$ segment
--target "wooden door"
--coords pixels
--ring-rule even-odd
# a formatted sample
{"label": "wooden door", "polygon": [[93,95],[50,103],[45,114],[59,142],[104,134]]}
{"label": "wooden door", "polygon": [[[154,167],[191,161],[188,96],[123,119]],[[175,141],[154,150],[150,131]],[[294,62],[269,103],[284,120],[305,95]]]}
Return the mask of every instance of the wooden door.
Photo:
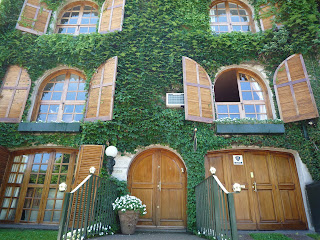
{"label": "wooden door", "polygon": [[[261,151],[237,150],[239,151],[228,151],[216,153],[211,153],[206,156],[206,176],[209,176],[209,170],[212,165],[217,169],[217,175],[220,180],[225,183],[226,188],[231,191],[232,185],[236,182],[246,186],[240,194],[235,194],[235,203],[237,223],[239,229],[248,230],[252,230],[256,229],[263,230],[290,229],[307,229],[306,218],[295,163],[293,157],[289,154],[275,152]],[[243,165],[234,165],[233,160],[233,155],[243,155]]]}
{"label": "wooden door", "polygon": [[147,214],[140,218],[138,225],[154,227],[163,227],[186,228],[186,170],[181,160],[174,154],[167,150],[161,149],[152,149],[144,152],[137,156],[130,167],[128,177],[128,187],[131,194],[141,199],[143,203],[147,205]]}

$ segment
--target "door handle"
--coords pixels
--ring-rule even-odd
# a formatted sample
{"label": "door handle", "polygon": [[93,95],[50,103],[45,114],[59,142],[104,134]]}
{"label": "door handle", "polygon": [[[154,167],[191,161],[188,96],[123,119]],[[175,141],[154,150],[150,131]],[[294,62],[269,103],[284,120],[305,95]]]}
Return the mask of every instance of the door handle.
{"label": "door handle", "polygon": [[161,191],[161,180],[157,186],[159,191]]}
{"label": "door handle", "polygon": [[253,182],[253,186],[251,187],[255,190],[252,191],[257,192],[257,186],[256,182]]}

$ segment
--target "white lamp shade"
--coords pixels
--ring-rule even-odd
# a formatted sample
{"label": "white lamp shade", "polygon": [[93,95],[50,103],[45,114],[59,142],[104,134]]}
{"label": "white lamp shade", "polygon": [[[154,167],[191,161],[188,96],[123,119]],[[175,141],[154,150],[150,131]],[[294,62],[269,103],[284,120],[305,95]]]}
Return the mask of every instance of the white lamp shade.
{"label": "white lamp shade", "polygon": [[118,152],[117,148],[114,146],[110,146],[106,148],[105,153],[106,155],[112,157],[116,157],[116,156]]}

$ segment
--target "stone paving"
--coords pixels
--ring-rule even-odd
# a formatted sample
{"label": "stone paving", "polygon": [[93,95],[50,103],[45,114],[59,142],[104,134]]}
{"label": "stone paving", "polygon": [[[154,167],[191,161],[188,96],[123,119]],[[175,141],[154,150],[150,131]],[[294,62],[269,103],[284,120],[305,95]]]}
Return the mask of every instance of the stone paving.
{"label": "stone paving", "polygon": [[[146,232],[142,231],[138,231],[132,235],[124,235],[120,234],[110,235],[102,237],[94,238],[91,240],[149,240],[196,240],[205,239],[186,232],[164,232],[166,231],[156,232],[148,231]],[[254,240],[248,235],[251,233],[280,233],[285,235],[289,237],[294,240],[311,240],[313,239],[305,235],[308,233],[315,233],[311,231],[251,231],[239,231],[239,240]]]}

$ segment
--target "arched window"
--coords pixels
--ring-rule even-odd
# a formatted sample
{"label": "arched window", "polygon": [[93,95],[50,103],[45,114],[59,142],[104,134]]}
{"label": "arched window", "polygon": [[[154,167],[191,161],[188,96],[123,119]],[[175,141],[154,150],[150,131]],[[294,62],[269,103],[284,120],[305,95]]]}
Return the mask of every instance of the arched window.
{"label": "arched window", "polygon": [[212,31],[219,34],[221,33],[235,31],[239,31],[246,32],[253,31],[254,27],[253,26],[253,22],[251,16],[251,12],[249,8],[243,4],[237,1],[230,1],[214,1],[210,9],[210,24]]}
{"label": "arched window", "polygon": [[267,97],[267,91],[263,83],[258,76],[251,72],[241,69],[234,69],[223,72],[217,79],[214,88],[217,113],[217,118],[219,119],[227,117],[234,118],[244,118],[246,117],[260,120],[264,120],[270,117],[270,108]]}
{"label": "arched window", "polygon": [[62,10],[60,16],[58,20],[57,29],[57,33],[72,34],[76,35],[96,32],[96,26],[98,22],[99,18],[98,13],[98,6],[89,2],[76,2],[69,5]]}
{"label": "arched window", "polygon": [[36,111],[34,115],[34,120],[38,121],[49,122],[55,121],[58,122],[62,121],[66,122],[79,121],[83,118],[83,111],[85,104],[86,93],[84,76],[78,72],[73,70],[67,70],[61,71],[50,76],[40,87],[38,96],[39,98],[37,102]]}

